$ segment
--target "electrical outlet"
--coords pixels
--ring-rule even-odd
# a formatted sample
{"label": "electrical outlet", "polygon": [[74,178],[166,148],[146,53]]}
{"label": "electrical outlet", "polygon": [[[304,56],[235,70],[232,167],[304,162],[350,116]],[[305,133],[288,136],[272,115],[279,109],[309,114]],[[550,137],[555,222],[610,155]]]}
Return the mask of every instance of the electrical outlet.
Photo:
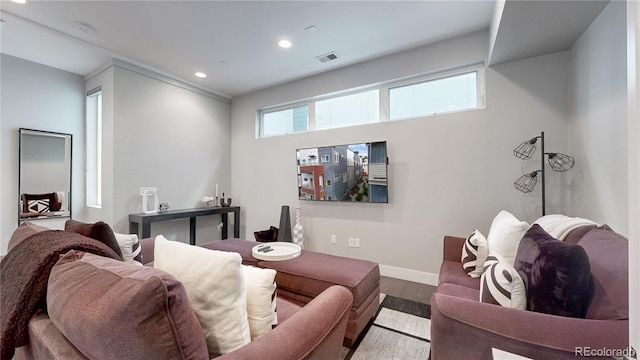
{"label": "electrical outlet", "polygon": [[355,246],[354,243],[354,238],[350,237],[349,239],[348,237],[348,245],[349,247],[353,247]]}
{"label": "electrical outlet", "polygon": [[336,242],[336,235],[331,235],[331,242],[332,244],[336,244],[337,240]]}
{"label": "electrical outlet", "polygon": [[149,190],[153,191],[157,193],[157,187],[140,187],[140,196],[143,196],[145,191]]}
{"label": "electrical outlet", "polygon": [[360,240],[359,238],[355,238],[354,245],[356,248],[360,248]]}

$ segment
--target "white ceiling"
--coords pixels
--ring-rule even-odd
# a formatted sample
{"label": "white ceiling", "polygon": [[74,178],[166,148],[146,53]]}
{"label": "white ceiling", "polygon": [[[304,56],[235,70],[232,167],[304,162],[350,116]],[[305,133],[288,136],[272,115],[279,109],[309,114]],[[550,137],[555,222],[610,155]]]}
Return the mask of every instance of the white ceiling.
{"label": "white ceiling", "polygon": [[588,1],[508,1],[497,5],[504,5],[501,17],[499,21],[499,28],[490,57],[489,64],[492,65],[562,51],[569,49],[606,6],[610,0],[592,0]]}
{"label": "white ceiling", "polygon": [[[113,58],[120,59],[147,68],[216,93],[232,97],[266,87],[489,27],[495,1],[476,0],[468,1],[126,1],[28,1],[25,5],[3,0],[0,3],[2,15],[0,50],[4,53],[48,65],[85,76]],[[339,56],[337,60],[321,63],[316,57],[334,51]],[[76,21],[91,26],[95,31],[87,34],[76,27]],[[277,42],[284,38],[294,43],[290,49],[278,48]],[[198,79],[193,75],[197,71],[208,73],[207,79]],[[313,25],[318,31],[304,30]]]}
{"label": "white ceiling", "polygon": [[[1,19],[5,21],[0,24],[0,52],[86,76],[114,58],[125,61],[224,96],[231,97],[278,84],[475,31],[489,28],[493,18],[495,30],[491,49],[487,46],[490,65],[569,49],[606,5],[608,0],[573,1],[475,0],[441,0],[281,1],[149,0],[129,1],[74,0],[70,1],[28,0],[23,6],[7,0],[0,0]],[[337,60],[322,63],[316,57],[334,51],[339,56]],[[294,45],[284,50],[276,45],[279,39],[289,39]],[[76,23],[88,24],[95,31],[87,33],[77,28]],[[208,73],[206,80],[194,77],[196,71]],[[317,31],[305,30],[313,25]]]}

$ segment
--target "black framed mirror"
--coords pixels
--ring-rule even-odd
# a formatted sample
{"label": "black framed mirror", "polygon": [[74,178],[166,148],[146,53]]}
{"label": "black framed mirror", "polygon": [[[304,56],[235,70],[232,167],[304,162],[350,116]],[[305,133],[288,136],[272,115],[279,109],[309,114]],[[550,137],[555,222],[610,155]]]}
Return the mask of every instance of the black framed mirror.
{"label": "black framed mirror", "polygon": [[18,212],[19,222],[40,219],[60,217],[71,217],[72,141],[72,135],[70,134],[19,128],[19,207]]}

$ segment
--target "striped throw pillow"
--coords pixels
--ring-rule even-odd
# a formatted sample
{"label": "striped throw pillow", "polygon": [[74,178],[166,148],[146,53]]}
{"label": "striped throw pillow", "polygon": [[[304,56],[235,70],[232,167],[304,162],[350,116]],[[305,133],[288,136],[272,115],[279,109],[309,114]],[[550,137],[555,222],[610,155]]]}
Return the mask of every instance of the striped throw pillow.
{"label": "striped throw pillow", "polygon": [[272,269],[264,269],[246,265],[242,265],[246,287],[247,314],[251,339],[254,340],[270,331],[275,321],[277,325],[276,291],[277,286],[275,281],[276,271]]}
{"label": "striped throw pillow", "polygon": [[126,234],[114,233],[115,237],[117,241],[123,257],[123,261],[130,264],[138,265],[142,265],[142,255],[138,237],[136,234]]}
{"label": "striped throw pillow", "polygon": [[477,278],[482,276],[484,264],[488,255],[488,242],[484,235],[480,233],[476,228],[466,239],[462,251],[461,260],[463,268],[468,275],[473,278]]}
{"label": "striped throw pillow", "polygon": [[481,277],[480,298],[481,302],[499,305],[507,307],[525,310],[527,301],[525,287],[522,279],[516,270],[509,263],[494,256],[488,256],[484,266],[484,272]]}

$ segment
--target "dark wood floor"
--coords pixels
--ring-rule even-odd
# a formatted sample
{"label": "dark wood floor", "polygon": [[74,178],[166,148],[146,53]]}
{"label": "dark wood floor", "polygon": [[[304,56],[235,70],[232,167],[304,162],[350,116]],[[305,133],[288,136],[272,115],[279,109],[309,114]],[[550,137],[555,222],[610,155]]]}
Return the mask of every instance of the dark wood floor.
{"label": "dark wood floor", "polygon": [[431,296],[435,291],[437,287],[429,285],[382,276],[380,277],[380,291],[385,294],[418,302],[429,304]]}

